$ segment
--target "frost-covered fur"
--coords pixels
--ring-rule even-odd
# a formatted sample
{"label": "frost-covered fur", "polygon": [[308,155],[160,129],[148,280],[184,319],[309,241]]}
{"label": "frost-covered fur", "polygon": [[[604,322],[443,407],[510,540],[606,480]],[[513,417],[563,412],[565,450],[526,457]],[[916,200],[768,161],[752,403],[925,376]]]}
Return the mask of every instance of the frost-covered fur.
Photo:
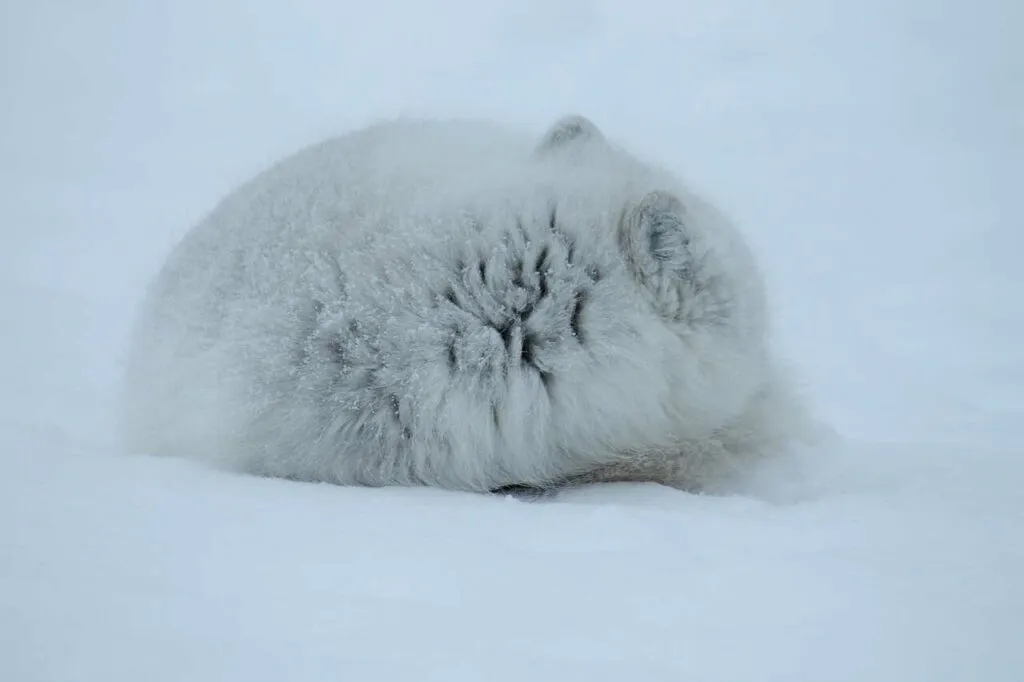
{"label": "frost-covered fur", "polygon": [[607,139],[585,118],[568,116],[538,140],[486,123],[408,120],[384,123],[308,148],[274,166],[231,195],[182,241],[152,285],[141,312],[128,368],[125,395],[125,432],[132,451],[184,455],[263,475],[361,485],[432,485],[477,492],[513,486],[547,487],[600,480],[649,480],[684,488],[708,488],[729,472],[783,448],[802,423],[801,411],[769,349],[763,280],[742,238],[721,215],[664,171],[642,163]]}

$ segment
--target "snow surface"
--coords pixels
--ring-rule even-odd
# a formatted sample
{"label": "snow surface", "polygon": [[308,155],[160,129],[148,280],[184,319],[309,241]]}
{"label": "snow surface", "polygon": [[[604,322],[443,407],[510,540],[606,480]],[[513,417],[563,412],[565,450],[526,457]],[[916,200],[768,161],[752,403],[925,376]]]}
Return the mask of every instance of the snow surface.
{"label": "snow surface", "polygon": [[[1024,5],[1018,2],[731,0],[339,2],[5,2],[2,26],[0,351],[0,681],[345,680],[1006,681],[1024,679],[1024,286],[1019,188],[1024,174]],[[227,475],[184,462],[118,455],[113,444],[114,404],[126,331],[144,284],[174,241],[232,187],[296,147],[394,113],[492,117],[540,130],[558,115],[586,113],[608,134],[689,178],[739,220],[763,258],[776,304],[780,344],[803,374],[818,411],[838,432],[833,442],[756,473],[741,496],[693,496],[655,486],[608,484],[533,503],[428,490],[349,489]]]}

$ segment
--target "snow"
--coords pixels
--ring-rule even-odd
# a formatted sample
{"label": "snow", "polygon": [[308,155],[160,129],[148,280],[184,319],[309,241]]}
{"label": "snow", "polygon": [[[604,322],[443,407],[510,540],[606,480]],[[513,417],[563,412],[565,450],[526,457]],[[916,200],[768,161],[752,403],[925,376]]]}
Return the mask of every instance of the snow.
{"label": "snow", "polygon": [[[483,1],[138,3],[111,0],[101,3],[9,3],[3,10],[2,204],[0,379],[0,680],[553,680],[1006,681],[1024,679],[1024,315],[1018,187],[1024,172],[1022,5],[1007,0],[969,3],[698,0],[691,2]],[[819,414],[837,430],[835,440],[752,475],[743,494],[710,498],[645,485],[607,485],[533,503],[428,490],[350,489],[228,475],[182,461],[120,455],[113,443],[116,394],[126,331],[145,282],[173,242],[229,189],[295,147],[394,113],[492,117],[537,129],[569,111],[583,112],[615,138],[690,178],[738,219],[763,258],[776,306],[780,345],[802,373]]]}

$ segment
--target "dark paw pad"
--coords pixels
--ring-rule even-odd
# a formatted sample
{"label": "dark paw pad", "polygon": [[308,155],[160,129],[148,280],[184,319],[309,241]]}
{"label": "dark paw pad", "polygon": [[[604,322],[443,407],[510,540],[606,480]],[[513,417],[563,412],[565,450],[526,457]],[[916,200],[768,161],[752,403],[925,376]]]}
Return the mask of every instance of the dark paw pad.
{"label": "dark paw pad", "polygon": [[495,495],[506,496],[510,496],[520,501],[530,502],[553,498],[557,493],[556,489],[525,485],[510,485],[494,489],[490,492]]}

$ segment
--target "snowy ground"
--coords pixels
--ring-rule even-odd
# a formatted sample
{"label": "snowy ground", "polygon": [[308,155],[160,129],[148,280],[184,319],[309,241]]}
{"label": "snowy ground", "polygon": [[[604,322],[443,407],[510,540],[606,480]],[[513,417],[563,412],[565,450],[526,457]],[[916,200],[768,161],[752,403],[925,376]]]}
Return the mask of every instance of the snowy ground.
{"label": "snowy ground", "polygon": [[[567,680],[1001,682],[1024,678],[1024,284],[1019,186],[1024,174],[1024,62],[1018,42],[1024,7],[1016,2],[729,0],[343,2],[40,2],[2,8],[0,358],[0,679],[7,681],[234,680]],[[739,219],[763,257],[778,311],[780,344],[802,370],[819,412],[839,432],[836,441],[755,476],[748,496],[697,497],[653,486],[604,486],[534,504],[425,490],[344,489],[225,475],[183,462],[117,455],[112,444],[113,402],[126,329],[143,284],[171,244],[228,189],[297,146],[393,113],[489,116],[537,129],[569,110],[588,114],[610,135],[689,177]]]}

